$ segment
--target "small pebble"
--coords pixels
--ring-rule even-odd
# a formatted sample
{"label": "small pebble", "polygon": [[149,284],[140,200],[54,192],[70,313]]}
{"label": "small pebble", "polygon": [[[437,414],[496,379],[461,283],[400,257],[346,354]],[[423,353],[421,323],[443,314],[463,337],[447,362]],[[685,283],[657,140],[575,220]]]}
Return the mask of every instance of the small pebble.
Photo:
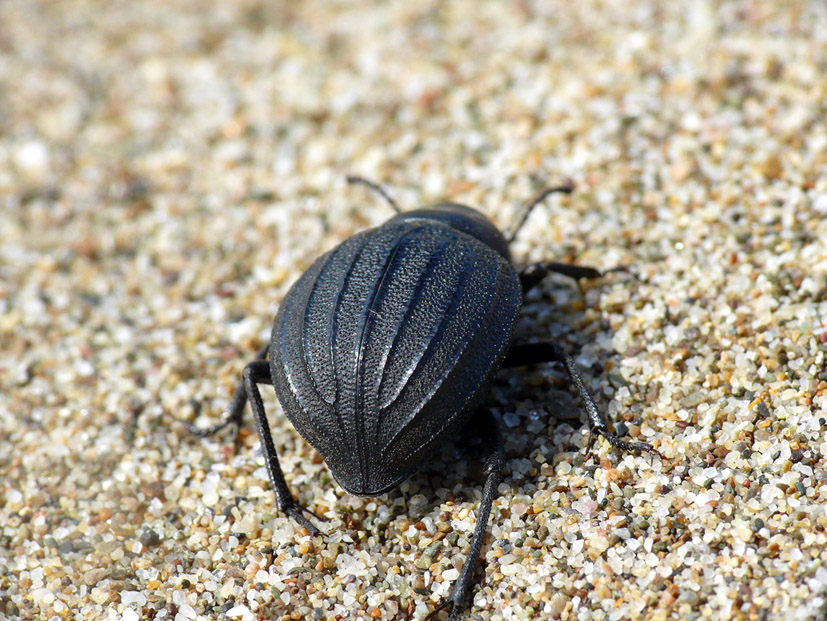
{"label": "small pebble", "polygon": [[154,530],[149,529],[142,531],[140,537],[140,543],[147,547],[152,547],[156,546],[160,543],[161,539],[159,535]]}

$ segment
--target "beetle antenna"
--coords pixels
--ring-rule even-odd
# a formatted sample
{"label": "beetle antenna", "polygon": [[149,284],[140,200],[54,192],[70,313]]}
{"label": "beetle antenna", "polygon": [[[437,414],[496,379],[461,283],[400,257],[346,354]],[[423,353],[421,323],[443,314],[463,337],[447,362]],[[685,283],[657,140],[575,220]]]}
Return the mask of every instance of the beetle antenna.
{"label": "beetle antenna", "polygon": [[570,184],[556,187],[547,188],[538,193],[533,199],[522,208],[522,212],[516,224],[508,234],[505,240],[510,244],[515,239],[516,235],[525,223],[534,207],[536,206],[552,194],[557,193],[571,194],[575,188]]}
{"label": "beetle antenna", "polygon": [[351,184],[363,184],[380,195],[389,203],[396,213],[402,213],[402,210],[396,202],[384,188],[378,184],[368,180],[360,176],[348,175],[346,178],[347,182]]}

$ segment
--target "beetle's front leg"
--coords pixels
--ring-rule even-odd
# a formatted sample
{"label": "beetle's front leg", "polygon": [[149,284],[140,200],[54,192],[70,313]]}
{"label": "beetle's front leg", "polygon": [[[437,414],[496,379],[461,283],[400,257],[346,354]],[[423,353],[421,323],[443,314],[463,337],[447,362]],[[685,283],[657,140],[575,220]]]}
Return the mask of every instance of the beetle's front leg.
{"label": "beetle's front leg", "polygon": [[479,429],[485,443],[488,454],[484,468],[486,479],[477,517],[477,522],[466,560],[448,599],[425,618],[432,619],[441,610],[449,606],[451,610],[449,617],[451,621],[456,620],[464,608],[472,586],[474,570],[476,569],[486,531],[493,502],[498,486],[502,479],[502,470],[504,466],[504,447],[499,425],[491,412],[486,409],[479,409],[467,424],[473,429]]}
{"label": "beetle's front leg", "polygon": [[622,266],[610,269],[602,272],[592,267],[580,266],[566,263],[550,261],[543,261],[526,266],[520,273],[519,276],[524,295],[535,286],[550,273],[557,273],[571,278],[576,280],[585,279],[594,279],[599,278],[608,273],[620,271],[626,272],[628,269]]}
{"label": "beetle's front leg", "polygon": [[545,362],[561,362],[564,366],[579,395],[587,415],[592,436],[589,441],[588,452],[598,435],[603,436],[614,447],[624,451],[644,451],[661,455],[658,451],[648,443],[639,442],[635,443],[622,440],[608,430],[604,417],[595,404],[573,359],[558,345],[552,342],[545,341],[533,343],[513,345],[509,350],[504,360],[503,367],[525,366]]}
{"label": "beetle's front leg", "polygon": [[256,361],[247,365],[242,374],[242,380],[253,412],[265,462],[276,498],[277,508],[288,515],[312,534],[320,534],[318,528],[304,516],[304,512],[308,513],[318,519],[322,518],[298,504],[290,492],[281,469],[261,396],[257,384],[272,385],[269,367],[269,363],[265,361]]}

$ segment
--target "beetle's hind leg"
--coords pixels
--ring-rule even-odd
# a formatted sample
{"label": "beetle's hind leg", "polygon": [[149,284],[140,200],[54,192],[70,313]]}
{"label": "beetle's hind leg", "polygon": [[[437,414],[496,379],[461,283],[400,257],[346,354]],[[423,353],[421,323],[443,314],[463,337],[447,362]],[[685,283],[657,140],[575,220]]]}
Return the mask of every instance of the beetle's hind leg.
{"label": "beetle's hind leg", "polygon": [[459,576],[453,587],[449,598],[425,618],[432,619],[441,609],[451,606],[449,620],[455,620],[463,610],[472,586],[473,575],[476,568],[486,531],[493,502],[498,486],[502,479],[502,470],[504,466],[504,447],[499,425],[490,410],[481,407],[470,420],[468,426],[475,430],[475,434],[482,436],[488,455],[485,462],[484,470],[486,477],[482,498],[479,506],[476,525],[468,554]]}
{"label": "beetle's hind leg", "polygon": [[[221,422],[209,427],[201,429],[190,424],[189,431],[199,437],[206,437],[214,434],[224,429],[231,424],[235,426],[235,443],[237,444],[240,425],[243,415],[244,408],[247,402],[247,392],[243,377],[236,385],[228,409]],[[260,348],[253,361],[259,361],[266,360],[269,349],[269,343]]]}
{"label": "beetle's hind leg", "polygon": [[525,366],[545,362],[561,362],[565,368],[579,395],[587,415],[592,436],[590,438],[587,451],[590,452],[593,444],[598,435],[603,437],[614,447],[623,451],[644,451],[660,455],[658,451],[648,443],[640,442],[626,442],[608,430],[603,414],[598,409],[573,359],[558,345],[552,342],[545,341],[533,343],[513,345],[509,350],[504,360],[503,367]]}
{"label": "beetle's hind leg", "polygon": [[246,366],[242,374],[242,381],[253,412],[265,462],[276,498],[277,508],[289,516],[312,534],[320,534],[318,528],[303,514],[307,513],[319,519],[324,519],[298,504],[291,494],[281,469],[261,396],[257,384],[273,385],[270,374],[269,363],[265,361],[254,361]]}

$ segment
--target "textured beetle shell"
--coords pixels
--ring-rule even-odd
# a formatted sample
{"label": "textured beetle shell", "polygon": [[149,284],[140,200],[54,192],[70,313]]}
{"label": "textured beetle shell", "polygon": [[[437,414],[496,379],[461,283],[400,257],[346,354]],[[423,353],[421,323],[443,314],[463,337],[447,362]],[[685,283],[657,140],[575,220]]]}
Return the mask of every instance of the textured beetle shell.
{"label": "textured beetle shell", "polygon": [[377,495],[395,486],[465,423],[504,356],[520,309],[521,291],[518,277],[511,264],[489,246],[451,227],[425,220],[394,222],[357,234],[319,258],[290,289],[274,321],[270,353],[271,372],[278,397],[293,427],[322,454],[336,480],[349,494]]}

